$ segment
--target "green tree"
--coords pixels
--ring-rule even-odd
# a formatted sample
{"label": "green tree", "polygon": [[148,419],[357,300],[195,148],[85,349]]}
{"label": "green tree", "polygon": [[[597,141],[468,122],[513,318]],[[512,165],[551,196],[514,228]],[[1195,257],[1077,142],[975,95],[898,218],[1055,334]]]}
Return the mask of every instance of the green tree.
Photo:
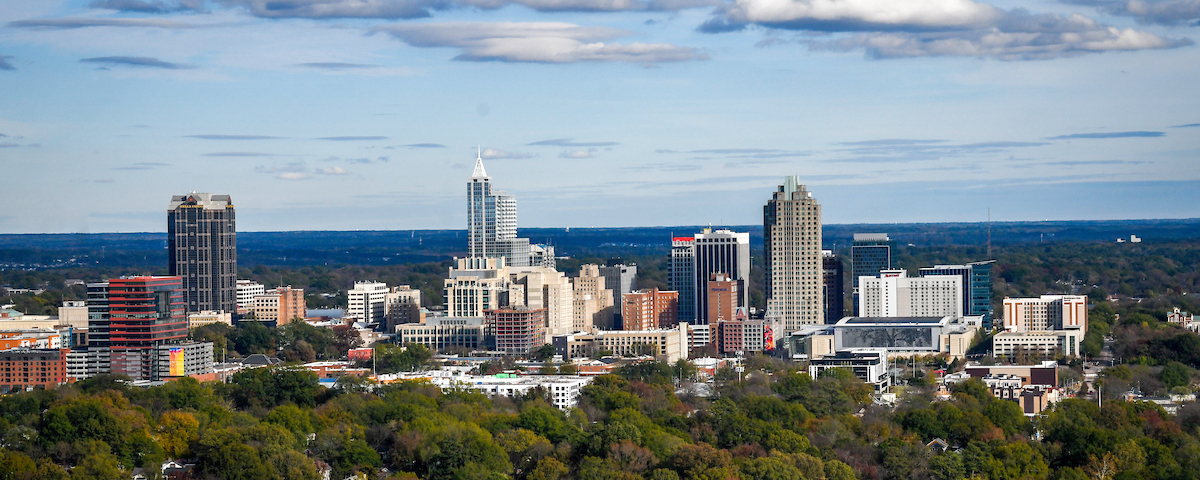
{"label": "green tree", "polygon": [[1191,370],[1186,366],[1178,362],[1173,361],[1168,363],[1161,371],[1158,378],[1163,382],[1164,387],[1169,388],[1179,386],[1186,386],[1190,385]]}

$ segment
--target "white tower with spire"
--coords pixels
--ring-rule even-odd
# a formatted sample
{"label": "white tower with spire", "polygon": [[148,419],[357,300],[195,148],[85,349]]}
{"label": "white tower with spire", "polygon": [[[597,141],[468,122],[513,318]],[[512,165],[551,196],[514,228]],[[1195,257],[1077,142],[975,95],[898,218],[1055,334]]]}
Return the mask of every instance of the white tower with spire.
{"label": "white tower with spire", "polygon": [[467,207],[468,257],[498,258],[504,258],[506,266],[524,266],[529,264],[529,240],[517,238],[517,214],[515,197],[500,191],[492,191],[490,180],[482,161],[480,148],[477,152],[477,160],[471,178],[467,185]]}

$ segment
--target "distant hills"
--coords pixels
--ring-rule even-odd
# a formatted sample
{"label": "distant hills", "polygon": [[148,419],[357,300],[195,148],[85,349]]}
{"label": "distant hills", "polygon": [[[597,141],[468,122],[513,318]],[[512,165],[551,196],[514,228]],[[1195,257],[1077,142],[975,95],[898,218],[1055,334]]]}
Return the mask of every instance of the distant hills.
{"label": "distant hills", "polygon": [[[239,265],[392,264],[447,260],[464,254],[466,230],[398,230],[394,231],[328,231],[238,232]],[[166,233],[100,233],[94,234],[0,234],[0,268],[50,268],[72,264],[118,266],[165,265]],[[1200,238],[1200,219],[1156,220],[996,222],[991,224],[991,238],[994,245],[1076,241],[1089,242],[1110,242],[1135,235],[1147,242]],[[519,231],[520,236],[530,238],[532,242],[553,244],[559,256],[609,256],[667,254],[672,236],[689,236],[708,226],[673,226],[665,227],[592,228],[526,228]],[[988,223],[898,223],[894,224],[832,224],[824,226],[824,246],[829,250],[849,247],[853,233],[886,232],[899,244],[921,246],[966,245],[985,245],[988,238]],[[752,248],[762,249],[762,225],[714,227],[750,232]]]}

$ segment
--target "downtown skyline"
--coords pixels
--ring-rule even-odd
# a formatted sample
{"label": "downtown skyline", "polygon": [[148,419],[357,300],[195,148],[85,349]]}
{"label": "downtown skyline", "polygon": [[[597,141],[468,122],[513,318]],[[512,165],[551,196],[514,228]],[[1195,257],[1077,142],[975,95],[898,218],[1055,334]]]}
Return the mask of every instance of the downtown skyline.
{"label": "downtown skyline", "polygon": [[797,175],[820,200],[828,223],[985,221],[990,206],[993,221],[1200,217],[1200,207],[1185,200],[1200,188],[1200,90],[1200,51],[1192,43],[1200,13],[1159,1],[1140,11],[1115,2],[985,2],[938,0],[911,2],[909,12],[868,0],[697,2],[439,2],[370,0],[172,2],[128,0],[54,2],[17,0],[0,5],[0,167],[8,180],[0,207],[0,233],[165,231],[164,213],[170,196],[193,190],[230,195],[239,210],[239,231],[459,228],[466,223],[460,184],[470,176],[478,145],[496,187],[516,196],[524,227],[581,227],[760,223],[762,205],[785,175]]}

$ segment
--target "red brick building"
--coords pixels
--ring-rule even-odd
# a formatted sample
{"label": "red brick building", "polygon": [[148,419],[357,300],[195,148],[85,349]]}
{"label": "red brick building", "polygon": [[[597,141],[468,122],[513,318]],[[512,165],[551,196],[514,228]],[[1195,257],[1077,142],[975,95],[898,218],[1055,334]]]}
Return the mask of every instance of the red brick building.
{"label": "red brick building", "polygon": [[66,356],[70,349],[37,349],[16,348],[0,351],[0,393],[7,393],[21,391],[30,388],[52,388],[67,382],[66,369]]}
{"label": "red brick building", "polygon": [[546,309],[533,309],[526,307],[506,307],[501,309],[485,310],[485,322],[493,327],[495,334],[496,349],[510,354],[524,354],[547,343],[546,338]]}
{"label": "red brick building", "polygon": [[644,330],[674,327],[678,322],[679,293],[675,291],[661,291],[656,288],[641,290],[625,294],[622,300],[622,317],[623,323],[622,330]]}

